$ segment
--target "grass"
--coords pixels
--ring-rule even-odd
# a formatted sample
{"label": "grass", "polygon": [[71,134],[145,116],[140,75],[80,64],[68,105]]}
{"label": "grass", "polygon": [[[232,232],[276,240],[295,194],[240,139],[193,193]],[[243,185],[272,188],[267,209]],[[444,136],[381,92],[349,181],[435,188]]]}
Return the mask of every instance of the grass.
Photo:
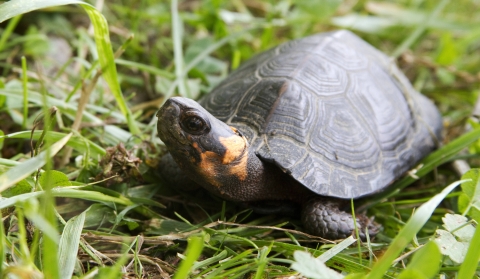
{"label": "grass", "polygon": [[[0,225],[0,277],[44,278],[120,278],[273,278],[304,275],[309,278],[469,278],[480,275],[478,260],[480,193],[479,178],[480,130],[474,107],[478,98],[480,79],[480,18],[475,11],[480,7],[473,1],[310,1],[227,1],[109,1],[105,3],[59,0],[28,1],[14,0],[0,4],[0,203],[2,221]],[[337,244],[303,234],[298,220],[282,216],[260,215],[202,192],[179,193],[167,185],[160,185],[155,175],[155,167],[165,149],[156,135],[156,111],[168,96],[179,95],[197,98],[207,93],[234,68],[255,54],[291,39],[339,28],[350,29],[381,50],[393,56],[416,88],[436,102],[443,115],[446,133],[443,147],[424,159],[419,168],[394,184],[389,191],[373,198],[365,207],[385,229],[374,239],[361,244],[350,238]],[[448,164],[460,158],[464,159],[473,170],[461,177]],[[462,178],[471,181],[458,186]]]}

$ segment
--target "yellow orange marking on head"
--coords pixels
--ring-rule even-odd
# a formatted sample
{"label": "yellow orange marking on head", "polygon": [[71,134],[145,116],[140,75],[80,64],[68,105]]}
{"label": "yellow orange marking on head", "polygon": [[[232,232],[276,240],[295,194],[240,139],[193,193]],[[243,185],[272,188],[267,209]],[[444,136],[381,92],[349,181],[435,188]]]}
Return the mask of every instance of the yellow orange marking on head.
{"label": "yellow orange marking on head", "polygon": [[201,150],[196,142],[191,145],[197,150],[201,160],[197,167],[199,169],[198,173],[203,176],[206,181],[210,184],[216,187],[220,187],[221,183],[215,178],[218,177],[217,171],[215,166],[219,164],[220,159],[219,155],[211,151],[207,151],[203,152]]}
{"label": "yellow orange marking on head", "polygon": [[226,152],[224,156],[223,155],[222,163],[224,164],[228,164],[235,160],[244,153],[244,149],[245,150],[247,146],[246,139],[242,137],[236,135],[229,137],[225,138],[221,137],[219,139],[220,143],[226,148]]}
{"label": "yellow orange marking on head", "polygon": [[248,151],[247,149],[245,153],[242,157],[238,163],[231,166],[229,170],[229,173],[234,175],[238,177],[238,179],[242,181],[246,179],[248,175],[248,168],[247,170],[248,162]]}
{"label": "yellow orange marking on head", "polygon": [[[246,138],[242,136],[235,135],[227,138],[220,138],[220,143],[227,149],[222,159],[222,164],[230,164],[229,173],[236,176],[241,180],[245,180],[248,174],[247,168],[248,158],[248,147]],[[236,129],[232,127],[232,131],[233,129],[236,133]]]}
{"label": "yellow orange marking on head", "polygon": [[[197,166],[197,173],[202,176],[208,183],[218,188],[227,181],[222,181],[221,176],[231,175],[235,176],[240,180],[245,180],[248,174],[247,170],[248,156],[248,146],[246,138],[238,135],[234,135],[229,137],[220,137],[219,142],[224,146],[226,151],[225,154],[218,154],[212,151],[203,151],[195,141],[192,145],[197,151],[201,159]],[[231,129],[237,134],[236,128]]]}

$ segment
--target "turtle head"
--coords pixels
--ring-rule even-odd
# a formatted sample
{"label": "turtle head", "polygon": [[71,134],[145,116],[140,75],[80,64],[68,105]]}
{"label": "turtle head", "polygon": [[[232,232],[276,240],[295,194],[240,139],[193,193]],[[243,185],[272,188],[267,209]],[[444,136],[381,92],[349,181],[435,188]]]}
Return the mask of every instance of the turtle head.
{"label": "turtle head", "polygon": [[236,129],[215,118],[195,101],[180,97],[174,97],[167,100],[157,114],[158,120],[157,128],[160,139],[164,142],[172,156],[178,165],[186,174],[189,178],[205,187],[210,191],[223,196],[222,186],[226,183],[226,180],[237,179],[244,180],[247,175],[248,143],[245,137]]}

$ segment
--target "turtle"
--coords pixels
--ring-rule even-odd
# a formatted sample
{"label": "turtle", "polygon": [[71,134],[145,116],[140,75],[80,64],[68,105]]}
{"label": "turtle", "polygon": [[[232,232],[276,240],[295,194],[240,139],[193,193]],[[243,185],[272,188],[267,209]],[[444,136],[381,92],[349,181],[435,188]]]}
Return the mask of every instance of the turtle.
{"label": "turtle", "polygon": [[438,147],[442,132],[442,118],[434,103],[417,91],[390,58],[348,30],[338,30],[289,41],[255,56],[243,64],[198,102],[184,97],[170,97],[157,113],[158,121],[157,126],[158,134],[169,152],[160,159],[162,167],[161,176],[178,187],[191,188],[202,187],[222,199],[250,205],[255,209],[265,205],[265,212],[281,212],[291,205],[300,209],[301,219],[305,231],[310,234],[333,240],[345,238],[353,234],[356,227],[361,238],[374,237],[381,229],[372,219],[362,213],[355,214],[355,223],[350,208],[350,200],[365,199],[385,189],[415,166],[424,157]]}

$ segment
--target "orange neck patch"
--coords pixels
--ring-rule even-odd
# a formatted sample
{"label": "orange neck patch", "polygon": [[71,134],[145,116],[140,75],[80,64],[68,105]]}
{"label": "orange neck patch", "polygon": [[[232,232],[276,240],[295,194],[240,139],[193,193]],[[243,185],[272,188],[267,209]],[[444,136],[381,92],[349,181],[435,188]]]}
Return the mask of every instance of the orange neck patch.
{"label": "orange neck patch", "polygon": [[200,156],[200,162],[197,166],[197,173],[203,177],[208,183],[216,187],[220,187],[221,185],[217,179],[217,167],[220,157],[219,155],[211,151],[205,151],[204,153],[195,141],[192,145],[197,151]]}
{"label": "orange neck patch", "polygon": [[226,138],[220,138],[220,141],[225,148],[226,148],[226,152],[222,159],[222,163],[225,165],[228,164],[229,168],[228,170],[229,174],[237,176],[238,179],[242,181],[245,180],[248,174],[247,168],[248,158],[248,147],[247,140],[242,136],[233,136]]}
{"label": "orange neck patch", "polygon": [[[198,165],[198,173],[203,176],[208,183],[218,188],[227,183],[226,176],[236,176],[238,180],[242,181],[245,180],[248,174],[247,168],[248,158],[248,145],[245,137],[238,135],[234,135],[229,137],[220,137],[219,139],[220,143],[224,146],[226,151],[223,156],[211,151],[202,151],[198,144],[194,142],[193,146],[199,153],[201,160]],[[235,128],[231,129],[236,132]]]}

